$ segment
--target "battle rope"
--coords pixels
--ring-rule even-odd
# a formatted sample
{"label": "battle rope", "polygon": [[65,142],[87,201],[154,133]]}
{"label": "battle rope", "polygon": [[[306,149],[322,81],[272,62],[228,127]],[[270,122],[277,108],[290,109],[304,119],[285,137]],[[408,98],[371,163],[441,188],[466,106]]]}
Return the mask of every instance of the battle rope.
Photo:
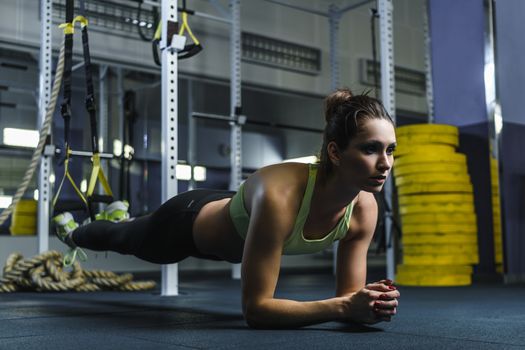
{"label": "battle rope", "polygon": [[89,271],[83,270],[78,262],[73,263],[71,271],[67,271],[62,268],[62,255],[56,251],[48,251],[25,260],[20,253],[13,253],[7,258],[0,281],[0,293],[8,293],[20,291],[58,292],[65,291],[90,292],[105,290],[124,291],[140,291],[153,289],[157,284],[153,281],[133,281],[133,277],[130,273],[119,275],[109,271],[95,270]]}
{"label": "battle rope", "polygon": [[64,58],[65,54],[64,47],[64,43],[62,43],[57,66],[50,100],[47,106],[46,113],[40,132],[40,136],[38,144],[33,153],[31,161],[26,171],[22,181],[8,208],[4,209],[0,216],[0,226],[4,223],[11,214],[14,208],[20,200],[27,189],[36,169],[38,165],[49,134],[50,134],[51,125],[56,104],[62,81],[64,66]]}

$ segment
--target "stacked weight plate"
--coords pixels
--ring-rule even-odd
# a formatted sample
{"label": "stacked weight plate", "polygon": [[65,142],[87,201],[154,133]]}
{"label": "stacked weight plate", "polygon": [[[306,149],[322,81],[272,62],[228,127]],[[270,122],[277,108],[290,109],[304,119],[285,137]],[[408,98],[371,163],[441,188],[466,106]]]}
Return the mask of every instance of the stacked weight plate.
{"label": "stacked weight plate", "polygon": [[37,202],[34,200],[20,200],[15,207],[13,212],[11,225],[10,227],[10,231],[12,235],[36,235],[37,207]]}
{"label": "stacked weight plate", "polygon": [[447,125],[423,124],[400,127],[396,131],[398,147],[395,153],[394,175],[398,194],[399,211],[402,226],[403,264],[397,267],[396,282],[401,285],[426,286],[454,286],[471,284],[472,265],[478,263],[477,228],[471,182],[467,170],[466,155],[455,152],[459,142],[457,127]]}
{"label": "stacked weight plate", "polygon": [[499,177],[498,164],[495,158],[491,157],[491,174],[492,196],[493,218],[494,247],[495,257],[495,261],[496,271],[503,274],[503,251],[502,238],[501,219],[500,200],[499,181]]}

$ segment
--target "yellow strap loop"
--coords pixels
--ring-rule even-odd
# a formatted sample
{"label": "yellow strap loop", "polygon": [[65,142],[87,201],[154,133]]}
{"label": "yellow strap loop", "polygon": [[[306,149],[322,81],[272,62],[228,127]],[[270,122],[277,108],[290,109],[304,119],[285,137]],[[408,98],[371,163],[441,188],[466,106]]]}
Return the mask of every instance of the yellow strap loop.
{"label": "yellow strap loop", "polygon": [[59,25],[59,28],[62,28],[65,35],[66,34],[74,34],[74,24],[72,23],[66,22],[68,23],[63,23]]}
{"label": "yellow strap loop", "polygon": [[79,15],[75,17],[73,21],[73,27],[77,21],[78,22],[80,23],[82,28],[88,26],[88,19],[83,16]]}
{"label": "yellow strap loop", "polygon": [[199,41],[198,40],[194,35],[191,30],[191,29],[188,24],[187,18],[188,16],[186,12],[182,12],[182,19],[183,23],[179,31],[179,35],[183,35],[185,30],[189,33],[188,34],[196,45],[200,45]]}
{"label": "yellow strap loop", "polygon": [[97,153],[93,155],[93,166],[88,187],[87,196],[88,197],[92,196],[94,192],[96,183],[98,179],[102,185],[107,195],[113,196],[112,192],[110,188],[109,184],[101,167],[100,160],[100,155]]}
{"label": "yellow strap loop", "polygon": [[58,189],[53,199],[52,204],[53,208],[54,208],[58,200],[59,195],[63,186],[65,179],[67,178],[70,183],[79,197],[84,203],[87,207],[87,201],[85,197],[79,189],[75,183],[69,172],[69,162],[71,153],[71,149],[68,147],[66,151],[66,158],[64,164],[64,173],[62,178]]}
{"label": "yellow strap loop", "polygon": [[156,30],[154,36],[154,40],[160,41],[161,37],[161,22],[159,22]]}

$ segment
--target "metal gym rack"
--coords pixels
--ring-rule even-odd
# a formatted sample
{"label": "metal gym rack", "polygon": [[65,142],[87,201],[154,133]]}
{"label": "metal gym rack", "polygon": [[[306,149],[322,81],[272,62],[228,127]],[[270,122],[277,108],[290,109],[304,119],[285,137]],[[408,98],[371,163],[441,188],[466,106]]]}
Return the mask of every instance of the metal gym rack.
{"label": "metal gym rack", "polygon": [[[163,32],[161,45],[162,57],[161,89],[162,93],[162,139],[161,143],[162,161],[162,202],[177,194],[177,183],[175,172],[177,161],[177,129],[178,119],[177,110],[178,106],[177,85],[177,51],[172,45],[172,29],[177,23],[177,0],[161,0],[161,3],[147,0],[148,4],[161,7],[161,17]],[[203,14],[199,14],[204,18],[220,21],[231,24],[230,37],[231,94],[230,109],[231,143],[232,149],[230,162],[231,166],[230,189],[236,190],[240,184],[242,177],[241,137],[243,120],[241,104],[241,51],[240,0],[230,0],[230,18],[226,19]],[[378,0],[378,5],[380,17],[382,97],[386,110],[395,119],[394,67],[393,62],[393,7],[392,0]],[[42,124],[51,89],[52,41],[51,35],[52,15],[52,0],[41,0],[41,23],[39,123]],[[38,249],[41,253],[49,248],[49,223],[51,156],[47,151],[43,156],[40,171],[38,184],[40,196],[38,211]],[[328,13],[312,10],[297,6],[292,8],[328,17],[330,20],[331,88],[339,87],[338,33],[341,14],[371,1],[367,0],[341,9],[332,5]],[[162,280],[161,294],[166,295],[178,295],[178,264],[162,265]],[[394,278],[394,250],[391,229],[391,213],[387,213],[386,231],[387,247],[387,278]],[[388,181],[385,188],[387,200],[391,199],[392,183]],[[233,266],[232,274],[234,278],[240,278],[240,264]],[[274,0],[265,0],[273,3],[290,7],[290,5]]]}

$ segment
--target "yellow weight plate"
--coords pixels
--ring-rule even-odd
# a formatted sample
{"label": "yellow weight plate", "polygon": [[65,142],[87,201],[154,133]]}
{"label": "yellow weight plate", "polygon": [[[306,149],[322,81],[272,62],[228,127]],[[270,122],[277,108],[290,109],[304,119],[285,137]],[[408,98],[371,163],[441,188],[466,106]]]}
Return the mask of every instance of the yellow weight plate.
{"label": "yellow weight plate", "polygon": [[402,233],[407,235],[414,234],[439,233],[477,233],[477,227],[473,225],[469,224],[461,224],[450,223],[446,224],[436,224],[416,225],[412,225],[402,224]]}
{"label": "yellow weight plate", "polygon": [[24,212],[35,213],[37,209],[37,201],[33,200],[20,200],[17,204],[14,209],[14,212]]}
{"label": "yellow weight plate", "polygon": [[467,275],[473,273],[473,267],[470,265],[443,265],[439,266],[425,265],[418,266],[412,265],[397,264],[397,273],[407,273],[423,275]]}
{"label": "yellow weight plate", "polygon": [[456,135],[440,134],[423,134],[419,135],[415,135],[397,136],[397,143],[401,145],[409,144],[415,146],[419,145],[438,144],[445,144],[450,145],[455,147],[459,146],[459,139]]}
{"label": "yellow weight plate", "polygon": [[401,126],[396,128],[396,135],[401,135],[399,136],[410,134],[447,134],[458,135],[459,133],[458,127],[452,125],[442,124],[410,124],[412,125]]}
{"label": "yellow weight plate", "polygon": [[417,255],[413,255],[403,254],[403,260],[404,264],[409,265],[423,265],[427,264],[432,265],[448,265],[455,264],[462,265],[475,264],[479,263],[479,258],[477,254],[467,254],[455,255],[435,254]]}
{"label": "yellow weight plate", "polygon": [[439,144],[419,145],[415,146],[408,144],[404,145],[398,144],[395,151],[394,155],[397,157],[414,154],[451,154],[456,152],[456,148],[453,145]]}
{"label": "yellow weight plate", "polygon": [[36,233],[36,227],[26,227],[14,226],[10,226],[9,230],[10,228],[11,235],[35,235]]}
{"label": "yellow weight plate", "polygon": [[467,166],[468,165],[455,162],[442,162],[438,163],[411,164],[403,166],[399,166],[396,163],[393,168],[395,177],[399,176],[415,174],[427,174],[447,172],[454,173],[461,173],[465,174],[469,172]]}
{"label": "yellow weight plate", "polygon": [[402,274],[396,276],[396,284],[403,286],[417,286],[440,287],[465,286],[472,284],[471,275],[457,275],[435,276],[430,275],[425,277],[416,277],[408,276],[406,277]]}
{"label": "yellow weight plate", "polygon": [[425,234],[415,235],[415,234],[403,236],[402,241],[404,246],[409,245],[432,244],[436,245],[443,244],[477,244],[477,234],[457,234]]}
{"label": "yellow weight plate", "polygon": [[502,263],[503,261],[503,255],[501,252],[500,254],[496,254],[495,257],[495,262],[498,263]]}
{"label": "yellow weight plate", "polygon": [[395,160],[395,166],[398,167],[410,164],[435,163],[446,162],[460,163],[465,164],[466,160],[466,155],[461,153],[452,153],[450,154],[421,154],[407,155],[399,158]]}
{"label": "yellow weight plate", "polygon": [[503,267],[502,262],[498,262],[496,265],[496,272],[500,274],[503,274]]}
{"label": "yellow weight plate", "polygon": [[473,194],[431,194],[429,195],[419,195],[399,196],[398,201],[399,205],[429,204],[448,203],[453,203],[457,204],[462,203],[473,203]]}
{"label": "yellow weight plate", "polygon": [[401,220],[403,225],[410,224],[439,224],[441,223],[446,224],[453,223],[457,224],[462,223],[476,225],[477,222],[476,215],[472,214],[452,214],[430,213],[422,214],[403,215]]}
{"label": "yellow weight plate", "polygon": [[403,195],[413,194],[436,193],[473,193],[472,183],[465,184],[463,183],[458,184],[450,183],[445,184],[416,184],[399,187],[398,194]]}
{"label": "yellow weight plate", "polygon": [[421,205],[399,206],[399,213],[402,215],[407,215],[419,213],[430,213],[434,212],[449,213],[474,213],[475,211],[473,203],[465,203],[459,204],[451,203],[447,204],[441,203],[442,204],[430,205]]}
{"label": "yellow weight plate", "polygon": [[408,245],[403,248],[403,254],[414,255],[441,254],[453,255],[472,254],[478,254],[478,246],[473,244],[455,244],[453,245],[445,244],[443,245]]}
{"label": "yellow weight plate", "polygon": [[447,173],[443,172],[441,173],[423,174],[419,174],[399,176],[395,176],[395,182],[398,187],[412,184],[435,183],[470,183],[470,176],[466,173],[462,173],[458,174],[454,173]]}

